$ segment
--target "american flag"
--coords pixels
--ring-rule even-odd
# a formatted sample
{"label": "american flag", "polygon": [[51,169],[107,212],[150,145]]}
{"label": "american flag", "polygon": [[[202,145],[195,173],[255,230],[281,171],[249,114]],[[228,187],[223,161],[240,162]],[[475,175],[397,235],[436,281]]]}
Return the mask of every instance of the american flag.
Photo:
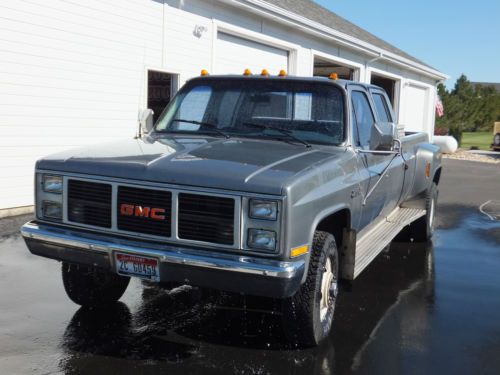
{"label": "american flag", "polygon": [[442,101],[440,97],[441,96],[437,96],[436,105],[436,112],[437,116],[441,118],[442,117],[444,116],[444,106]]}

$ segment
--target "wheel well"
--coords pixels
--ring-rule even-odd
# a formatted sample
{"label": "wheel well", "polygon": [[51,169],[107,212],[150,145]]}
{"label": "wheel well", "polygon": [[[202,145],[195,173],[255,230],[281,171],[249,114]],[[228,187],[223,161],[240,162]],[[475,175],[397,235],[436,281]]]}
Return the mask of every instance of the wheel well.
{"label": "wheel well", "polygon": [[441,175],[442,168],[438,168],[435,173],[433,178],[433,182],[437,184],[435,185],[439,185],[439,183]]}
{"label": "wheel well", "polygon": [[342,209],[322,219],[318,225],[316,229],[330,233],[334,236],[338,247],[340,249],[343,243],[343,233],[344,228],[350,228],[351,217],[349,209]]}

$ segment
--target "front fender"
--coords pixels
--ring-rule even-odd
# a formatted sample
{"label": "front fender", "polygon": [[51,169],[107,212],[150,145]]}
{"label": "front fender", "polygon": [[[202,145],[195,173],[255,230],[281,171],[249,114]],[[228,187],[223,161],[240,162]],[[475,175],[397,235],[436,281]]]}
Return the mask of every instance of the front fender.
{"label": "front fender", "polygon": [[[303,283],[307,277],[307,271],[309,266],[312,248],[314,235],[316,230],[321,222],[331,216],[343,210],[351,211],[351,207],[345,203],[340,203],[333,206],[327,208],[319,212],[314,219],[309,227],[308,245],[310,246],[310,251],[305,257],[305,270],[304,274],[302,278]],[[350,222],[346,224],[351,229],[351,224]],[[351,218],[351,215],[348,216]]]}

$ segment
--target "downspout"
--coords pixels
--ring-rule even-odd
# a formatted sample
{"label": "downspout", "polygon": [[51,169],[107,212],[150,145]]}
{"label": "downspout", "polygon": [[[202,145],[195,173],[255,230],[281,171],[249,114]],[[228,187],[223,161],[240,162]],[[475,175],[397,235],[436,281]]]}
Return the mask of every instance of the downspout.
{"label": "downspout", "polygon": [[369,82],[368,81],[368,67],[374,62],[384,58],[384,57],[383,53],[380,53],[379,56],[373,58],[365,62],[365,72],[364,82],[367,83],[371,83]]}

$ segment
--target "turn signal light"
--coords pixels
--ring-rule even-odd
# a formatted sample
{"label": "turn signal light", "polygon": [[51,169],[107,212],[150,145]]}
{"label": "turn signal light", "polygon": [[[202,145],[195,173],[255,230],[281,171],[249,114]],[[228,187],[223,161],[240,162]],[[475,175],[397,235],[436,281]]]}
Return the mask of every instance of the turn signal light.
{"label": "turn signal light", "polygon": [[338,80],[338,74],[336,73],[331,73],[329,77],[329,79],[334,80]]}
{"label": "turn signal light", "polygon": [[263,69],[261,73],[262,76],[268,76],[270,75],[268,70],[267,69]]}
{"label": "turn signal light", "polygon": [[294,258],[300,256],[309,252],[309,247],[308,245],[304,245],[293,249],[291,251],[291,257]]}
{"label": "turn signal light", "polygon": [[284,70],[280,70],[279,75],[279,77],[286,77],[288,75],[286,71]]}
{"label": "turn signal light", "polygon": [[201,71],[201,76],[208,76],[209,74],[208,70],[204,69],[202,70]]}
{"label": "turn signal light", "polygon": [[252,74],[252,73],[250,69],[245,69],[244,73],[242,74],[245,76],[251,76]]}

